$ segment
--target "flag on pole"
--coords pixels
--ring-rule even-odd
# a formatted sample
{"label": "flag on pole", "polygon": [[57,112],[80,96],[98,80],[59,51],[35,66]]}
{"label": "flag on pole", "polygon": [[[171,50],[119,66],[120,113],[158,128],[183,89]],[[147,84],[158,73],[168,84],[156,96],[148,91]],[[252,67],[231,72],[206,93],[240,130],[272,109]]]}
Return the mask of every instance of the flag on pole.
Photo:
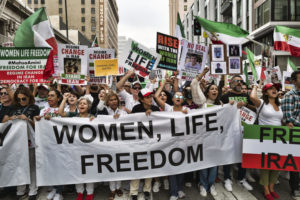
{"label": "flag on pole", "polygon": [[247,56],[249,63],[249,64],[251,68],[253,76],[253,78],[256,82],[258,80],[257,77],[257,75],[254,63],[254,55],[247,47],[246,49]]}
{"label": "flag on pole", "polygon": [[21,24],[16,32],[14,39],[14,43],[15,47],[45,47],[52,48],[49,55],[44,71],[43,77],[46,79],[50,77],[54,72],[54,65],[53,56],[57,55],[57,43],[52,29],[46,13],[45,8],[41,8],[30,16]]}
{"label": "flag on pole", "polygon": [[94,40],[91,47],[99,47],[97,36],[95,36]]}
{"label": "flag on pole", "polygon": [[274,31],[273,38],[274,36],[274,50],[285,51],[286,51],[290,52],[291,56],[293,56],[300,57],[300,30],[298,29],[293,29],[288,27],[282,26],[275,26]]}
{"label": "flag on pole", "polygon": [[178,39],[185,38],[184,28],[181,21],[180,16],[179,12],[178,14],[177,12],[177,17],[176,32],[176,37],[180,38]]}
{"label": "flag on pole", "polygon": [[290,59],[289,57],[288,59],[287,68],[287,72],[291,73],[298,70],[296,66]]}
{"label": "flag on pole", "polygon": [[234,44],[241,44],[248,41],[246,37],[250,34],[248,32],[235,25],[227,23],[216,22],[208,20],[205,19],[197,16],[196,18],[200,24],[203,29],[205,29],[206,32],[210,38],[213,43]]}
{"label": "flag on pole", "polygon": [[248,68],[246,63],[244,63],[244,69],[243,69],[246,81],[245,79],[246,82],[246,85],[249,86],[249,82],[248,73]]}

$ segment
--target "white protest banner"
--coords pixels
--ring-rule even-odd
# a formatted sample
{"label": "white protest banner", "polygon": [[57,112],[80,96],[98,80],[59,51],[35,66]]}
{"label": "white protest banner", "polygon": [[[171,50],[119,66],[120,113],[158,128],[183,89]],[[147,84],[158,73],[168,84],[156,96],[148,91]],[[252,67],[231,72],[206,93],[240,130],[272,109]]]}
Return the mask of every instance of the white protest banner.
{"label": "white protest banner", "polygon": [[103,82],[101,81],[104,78],[102,77],[95,77],[94,66],[94,61],[96,60],[111,59],[115,58],[115,50],[113,49],[102,49],[98,47],[94,48],[88,48],[88,62],[89,70],[88,70],[90,78],[90,83],[95,84],[99,84]]}
{"label": "white protest banner", "polygon": [[152,112],[149,117],[142,113],[132,114],[115,119],[111,116],[102,115],[92,121],[87,118],[53,118],[49,121],[44,119],[36,123],[36,144],[37,182],[37,186],[58,185],[136,179],[165,176],[183,173],[216,166],[241,162],[242,140],[239,112],[236,106],[226,105],[191,111],[192,112],[186,115],[181,112]]}
{"label": "white protest banner", "polygon": [[282,82],[282,91],[288,91],[292,89],[293,87],[292,81],[291,78],[291,72],[283,71]]}
{"label": "white protest banner", "polygon": [[58,55],[59,69],[59,73],[61,77],[60,84],[82,85],[86,85],[88,83],[85,79],[87,74],[88,68],[87,56],[87,52],[88,46],[78,45],[58,44]]}
{"label": "white protest banner", "polygon": [[136,70],[136,74],[142,76],[142,77],[146,77],[150,74],[151,70],[156,69],[157,66],[161,58],[161,55],[138,43],[130,39],[129,39],[122,52],[122,55],[120,55],[119,60],[119,66],[123,66],[127,69],[134,69]]}
{"label": "white protest banner", "polygon": [[272,83],[280,83],[281,79],[282,80],[280,67],[278,66],[276,66],[272,68],[272,74],[271,79]]}
{"label": "white protest banner", "polygon": [[6,123],[0,123],[0,181],[0,188],[3,187],[15,186],[29,184],[30,182],[29,157],[28,144],[27,127],[27,123],[22,120],[13,120],[15,121],[10,121]]}
{"label": "white protest banner", "polygon": [[206,62],[209,48],[208,46],[200,45],[202,44],[193,43],[185,41],[180,55],[179,76],[181,79],[186,80],[191,80],[195,78],[198,74],[202,72],[202,71],[205,67]]}
{"label": "white protest banner", "polygon": [[14,84],[39,83],[43,83],[47,82],[43,77],[44,70],[46,65],[49,53],[51,49],[47,48],[22,48],[9,47],[5,48],[0,48],[0,84]]}
{"label": "white protest banner", "polygon": [[256,119],[257,114],[251,110],[243,106],[243,107],[240,108],[240,112],[241,120],[242,121],[248,124],[254,124],[254,123]]}

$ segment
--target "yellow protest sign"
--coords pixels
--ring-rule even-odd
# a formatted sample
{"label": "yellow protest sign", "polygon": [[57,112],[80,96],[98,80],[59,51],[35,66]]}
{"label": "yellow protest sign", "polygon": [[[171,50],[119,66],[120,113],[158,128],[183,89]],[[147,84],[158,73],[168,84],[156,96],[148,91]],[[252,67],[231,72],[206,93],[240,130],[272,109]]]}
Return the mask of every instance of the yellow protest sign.
{"label": "yellow protest sign", "polygon": [[118,63],[118,59],[107,59],[103,60],[94,60],[95,76],[100,76],[115,75],[119,75]]}
{"label": "yellow protest sign", "polygon": [[208,38],[209,37],[207,33],[204,31],[203,33],[203,37],[206,38]]}

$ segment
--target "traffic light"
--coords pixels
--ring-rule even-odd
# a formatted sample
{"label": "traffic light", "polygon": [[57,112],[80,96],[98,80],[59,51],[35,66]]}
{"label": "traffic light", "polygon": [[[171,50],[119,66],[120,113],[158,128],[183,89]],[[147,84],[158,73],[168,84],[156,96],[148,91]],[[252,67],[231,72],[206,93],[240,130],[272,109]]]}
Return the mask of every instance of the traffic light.
{"label": "traffic light", "polygon": [[194,35],[197,36],[201,36],[201,27],[198,21],[196,20],[198,19],[194,19]]}

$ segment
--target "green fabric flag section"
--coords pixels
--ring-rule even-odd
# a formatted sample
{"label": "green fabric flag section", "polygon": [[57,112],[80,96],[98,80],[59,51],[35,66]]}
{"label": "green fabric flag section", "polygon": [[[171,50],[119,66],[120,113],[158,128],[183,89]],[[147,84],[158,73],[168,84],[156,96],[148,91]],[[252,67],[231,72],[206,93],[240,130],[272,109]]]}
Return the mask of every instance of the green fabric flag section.
{"label": "green fabric flag section", "polygon": [[181,21],[180,16],[179,12],[178,14],[177,12],[177,25],[179,26],[181,34],[182,37],[185,38],[184,28]]}
{"label": "green fabric flag section", "polygon": [[248,87],[249,86],[249,82],[248,73],[248,68],[246,63],[245,62],[244,67],[243,71],[244,69],[244,74],[246,79],[246,83]]}
{"label": "green fabric flag section", "polygon": [[257,75],[254,63],[254,55],[247,47],[246,50],[247,56],[249,63],[249,64],[251,68],[254,80],[257,81]]}
{"label": "green fabric flag section", "polygon": [[[293,71],[297,71],[298,70],[296,66],[290,59],[290,56],[288,59],[288,67],[286,68],[289,68]],[[289,71],[291,70],[286,70]]]}
{"label": "green fabric flag section", "polygon": [[228,23],[216,22],[212,21],[196,16],[196,18],[202,27],[206,30],[213,33],[216,32],[216,33],[220,33],[234,37],[246,37],[250,34],[248,32],[242,29],[238,26]]}
{"label": "green fabric flag section", "polygon": [[281,126],[261,125],[253,125],[243,124],[244,128],[244,139],[266,140],[270,140],[284,142],[291,143],[290,141],[296,142],[296,143],[300,144],[300,127],[295,127],[292,129],[290,129],[286,126]]}
{"label": "green fabric flag section", "polygon": [[300,29],[294,29],[284,26],[275,26],[275,27],[274,31],[276,32],[280,32],[280,33],[294,36],[300,38]]}
{"label": "green fabric flag section", "polygon": [[16,32],[13,43],[17,47],[33,47],[35,46],[34,41],[34,33],[32,29],[33,26],[41,22],[48,20],[47,15],[45,11],[45,7],[41,8],[34,13],[25,20],[21,24]]}

